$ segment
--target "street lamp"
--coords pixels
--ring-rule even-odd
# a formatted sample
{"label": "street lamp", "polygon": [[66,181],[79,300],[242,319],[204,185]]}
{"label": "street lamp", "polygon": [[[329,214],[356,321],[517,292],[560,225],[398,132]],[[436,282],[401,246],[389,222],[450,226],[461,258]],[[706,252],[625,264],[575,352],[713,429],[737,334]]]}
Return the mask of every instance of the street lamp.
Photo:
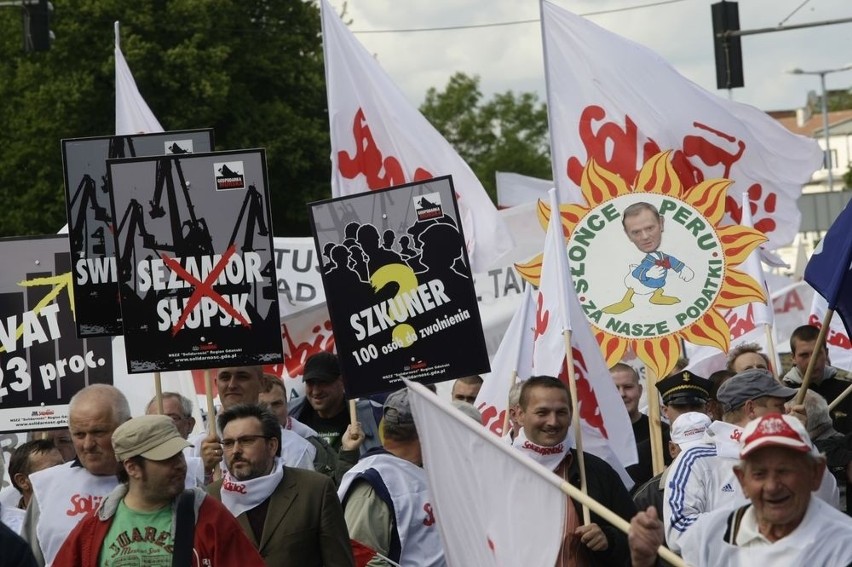
{"label": "street lamp", "polygon": [[825,77],[828,74],[845,71],[852,69],[852,64],[848,64],[842,67],[831,69],[812,71],[807,71],[797,68],[787,71],[789,74],[804,75],[818,75],[820,78],[822,94],[821,99],[821,107],[826,148],[826,156],[825,161],[828,173],[828,183],[829,191],[833,191],[833,174],[832,169],[833,165],[830,144],[829,121],[828,117],[827,96]]}

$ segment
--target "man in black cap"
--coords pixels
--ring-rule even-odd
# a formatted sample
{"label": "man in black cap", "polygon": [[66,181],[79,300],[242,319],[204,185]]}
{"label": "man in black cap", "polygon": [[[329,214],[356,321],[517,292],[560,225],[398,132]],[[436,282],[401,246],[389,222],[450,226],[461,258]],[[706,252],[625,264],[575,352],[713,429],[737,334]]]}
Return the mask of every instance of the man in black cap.
{"label": "man in black cap", "polygon": [[[717,398],[723,407],[723,419],[712,423],[705,433],[705,443],[681,452],[672,464],[668,483],[665,489],[663,515],[668,546],[677,552],[681,551],[680,540],[700,516],[717,509],[741,506],[747,502],[734,472],[739,456],[739,443],[744,428],[750,421],[770,413],[785,413],[785,402],[795,396],[797,390],[783,386],[767,370],[754,368],[737,374],[725,382],[718,390]],[[835,479],[827,473],[816,495],[838,508],[839,497]],[[793,406],[790,413],[804,422],[800,406]]]}
{"label": "man in black cap", "polygon": [[[337,355],[322,351],[308,358],[304,366],[305,397],[290,400],[289,415],[311,428],[336,451],[340,450],[342,437],[350,422],[344,384]],[[361,455],[373,448],[381,446],[379,438],[377,420],[374,415],[371,402],[367,399],[356,402],[356,416],[366,438],[360,448]]]}
{"label": "man in black cap", "polygon": [[[683,370],[657,382],[657,389],[663,401],[662,413],[671,424],[682,414],[692,412],[705,413],[712,383],[708,380],[687,370]],[[628,468],[628,472],[636,483],[635,489],[646,482],[654,476],[651,457],[650,438],[637,442],[638,463]],[[664,422],[661,426],[663,448],[668,447],[670,440],[669,428]],[[665,465],[670,465],[672,461],[670,453],[664,449],[663,453]]]}

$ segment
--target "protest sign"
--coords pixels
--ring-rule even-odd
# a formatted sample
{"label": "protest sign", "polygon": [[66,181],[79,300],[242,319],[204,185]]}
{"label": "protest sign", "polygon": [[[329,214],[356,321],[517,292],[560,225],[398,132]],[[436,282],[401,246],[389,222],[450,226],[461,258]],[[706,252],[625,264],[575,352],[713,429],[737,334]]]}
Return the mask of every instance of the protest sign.
{"label": "protest sign", "polygon": [[73,260],[73,284],[76,301],[76,314],[77,333],[79,337],[119,335],[122,329],[116,272],[114,242],[112,234],[118,221],[111,213],[110,191],[107,181],[106,159],[115,158],[205,152],[213,150],[213,133],[211,129],[146,134],[68,139],[62,140],[62,149],[70,248]]}
{"label": "protest sign", "polygon": [[79,390],[92,383],[112,383],[111,343],[109,338],[78,339],[75,332],[74,312],[75,304],[71,288],[71,261],[65,235],[6,239],[0,240],[0,255],[3,259],[3,268],[0,272],[0,430],[13,432],[67,426],[69,400]]}
{"label": "protest sign", "polygon": [[488,357],[451,179],[444,177],[389,189],[311,204],[311,218],[318,251],[322,254],[322,279],[348,396],[352,397],[399,388],[403,377],[425,384],[488,371]]}
{"label": "protest sign", "polygon": [[[129,373],[227,366],[273,364],[282,361],[281,343],[265,154],[264,150],[240,150],[228,152],[115,160],[108,161],[109,177],[113,192],[113,216],[123,218],[115,232],[118,275]],[[151,204],[150,216],[145,215],[142,202]]]}

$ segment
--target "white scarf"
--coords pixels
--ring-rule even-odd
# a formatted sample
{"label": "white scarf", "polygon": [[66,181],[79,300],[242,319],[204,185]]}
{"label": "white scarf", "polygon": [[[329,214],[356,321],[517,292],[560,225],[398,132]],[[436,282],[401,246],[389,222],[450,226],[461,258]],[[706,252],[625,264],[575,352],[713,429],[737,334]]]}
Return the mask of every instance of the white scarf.
{"label": "white scarf", "polygon": [[236,480],[229,472],[225,472],[221,489],[221,500],[225,507],[236,517],[260,504],[270,496],[283,478],[283,463],[280,458],[276,457],[271,474],[245,481]]}
{"label": "white scarf", "polygon": [[565,457],[568,453],[570,449],[569,438],[567,434],[565,440],[553,447],[546,447],[534,443],[527,438],[524,428],[521,428],[512,444],[515,448],[519,450],[528,457],[544,466],[549,470],[553,471]]}

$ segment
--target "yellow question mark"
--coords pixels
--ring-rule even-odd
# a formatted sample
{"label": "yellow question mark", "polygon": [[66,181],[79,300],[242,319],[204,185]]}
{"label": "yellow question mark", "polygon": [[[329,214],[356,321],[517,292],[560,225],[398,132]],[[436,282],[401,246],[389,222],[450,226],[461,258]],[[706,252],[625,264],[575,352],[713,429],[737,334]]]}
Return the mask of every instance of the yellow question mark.
{"label": "yellow question mark", "polygon": [[[393,303],[398,306],[404,305],[404,300],[395,301],[401,294],[415,290],[418,286],[418,280],[412,268],[405,264],[394,263],[385,265],[374,272],[370,279],[374,291],[378,292],[391,282],[396,282],[399,286],[398,292],[393,299]],[[403,347],[409,347],[416,339],[416,331],[412,326],[406,323],[402,323],[395,326],[392,332],[392,338]]]}

